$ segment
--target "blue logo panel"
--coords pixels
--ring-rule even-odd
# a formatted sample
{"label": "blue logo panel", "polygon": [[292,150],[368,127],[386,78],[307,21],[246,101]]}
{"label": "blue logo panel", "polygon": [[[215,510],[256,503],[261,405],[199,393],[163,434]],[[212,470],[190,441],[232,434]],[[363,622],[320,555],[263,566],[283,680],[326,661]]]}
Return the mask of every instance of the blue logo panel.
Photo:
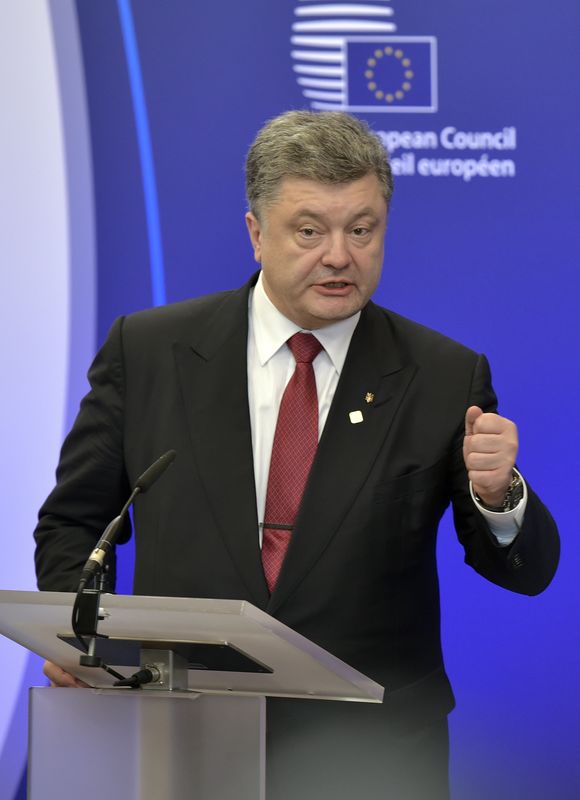
{"label": "blue logo panel", "polygon": [[432,37],[352,37],[345,40],[347,72],[347,104],[349,109],[377,112],[402,111],[437,111],[436,58],[436,40]]}

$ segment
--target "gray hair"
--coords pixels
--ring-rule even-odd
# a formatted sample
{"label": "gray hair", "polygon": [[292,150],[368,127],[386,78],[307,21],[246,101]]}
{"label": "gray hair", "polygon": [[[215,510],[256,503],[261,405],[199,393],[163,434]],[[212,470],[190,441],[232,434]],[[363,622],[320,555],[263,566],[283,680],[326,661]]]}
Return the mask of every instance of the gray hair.
{"label": "gray hair", "polygon": [[341,184],[360,179],[369,174],[375,174],[380,183],[388,208],[393,191],[393,178],[386,149],[377,135],[373,133],[365,122],[343,112],[290,111],[267,122],[259,132],[248,153],[246,164],[246,191],[249,208],[256,217],[275,200],[281,183],[285,177],[303,178],[327,184]]}

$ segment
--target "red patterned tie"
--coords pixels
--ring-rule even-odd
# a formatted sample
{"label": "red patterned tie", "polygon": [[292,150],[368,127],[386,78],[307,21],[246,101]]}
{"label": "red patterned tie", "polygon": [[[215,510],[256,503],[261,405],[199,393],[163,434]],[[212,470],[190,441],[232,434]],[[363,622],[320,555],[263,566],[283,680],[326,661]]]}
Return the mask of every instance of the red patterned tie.
{"label": "red patterned tie", "polygon": [[298,333],[287,340],[296,362],[295,371],[284,392],[279,410],[271,457],[263,530],[262,560],[265,576],[271,593],[274,589],[290,540],[294,523],[318,444],[318,403],[315,378],[312,362],[322,349],[322,345],[312,334]]}

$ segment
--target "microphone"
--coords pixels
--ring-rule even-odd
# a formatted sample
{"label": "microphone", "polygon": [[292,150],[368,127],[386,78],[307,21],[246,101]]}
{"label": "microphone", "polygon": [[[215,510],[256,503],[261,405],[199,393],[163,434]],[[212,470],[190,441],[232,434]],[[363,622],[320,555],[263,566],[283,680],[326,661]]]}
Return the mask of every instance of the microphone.
{"label": "microphone", "polygon": [[146,492],[160,477],[174,460],[176,456],[176,450],[170,450],[158,458],[137,480],[128,500],[123,507],[119,515],[109,523],[89,557],[82,571],[78,589],[79,593],[83,590],[89,580],[102,569],[105,560],[108,554],[112,549],[118,537],[118,532],[130,506],[138,494]]}
{"label": "microphone", "polygon": [[176,450],[170,450],[165,453],[156,460],[137,480],[133,491],[135,495],[138,493],[145,493],[158,479],[165,471],[174,460],[176,456]]}

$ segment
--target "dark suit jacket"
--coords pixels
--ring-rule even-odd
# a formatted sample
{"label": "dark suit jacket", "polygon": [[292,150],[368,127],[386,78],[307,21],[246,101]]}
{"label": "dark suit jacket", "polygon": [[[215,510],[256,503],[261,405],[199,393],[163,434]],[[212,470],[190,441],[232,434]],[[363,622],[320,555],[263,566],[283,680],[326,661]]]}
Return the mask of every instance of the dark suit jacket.
{"label": "dark suit jacket", "polygon": [[[450,500],[466,562],[492,582],[527,595],[541,592],[550,581],[558,560],[558,535],[550,514],[531,489],[523,529],[512,546],[500,549],[471,500],[461,452],[466,408],[473,403],[488,411],[497,407],[485,358],[444,337],[369,302],[356,329],[312,469],[287,557],[274,593],[269,597],[260,562],[246,372],[248,283],[241,289],[142,312],[117,321],[90,371],[91,390],[63,447],[56,487],[43,506],[36,534],[38,582],[41,589],[74,590],[83,564],[105,525],[119,510],[137,476],[162,453],[173,447],[178,459],[149,493],[138,499],[135,510],[136,544],[135,593],[246,599],[386,686],[389,693],[381,713],[387,720],[402,715],[422,722],[445,715],[454,704],[442,662],[435,548],[438,524]],[[352,425],[348,412],[361,409],[365,421]],[[372,404],[364,401],[368,391],[375,395]]]}

